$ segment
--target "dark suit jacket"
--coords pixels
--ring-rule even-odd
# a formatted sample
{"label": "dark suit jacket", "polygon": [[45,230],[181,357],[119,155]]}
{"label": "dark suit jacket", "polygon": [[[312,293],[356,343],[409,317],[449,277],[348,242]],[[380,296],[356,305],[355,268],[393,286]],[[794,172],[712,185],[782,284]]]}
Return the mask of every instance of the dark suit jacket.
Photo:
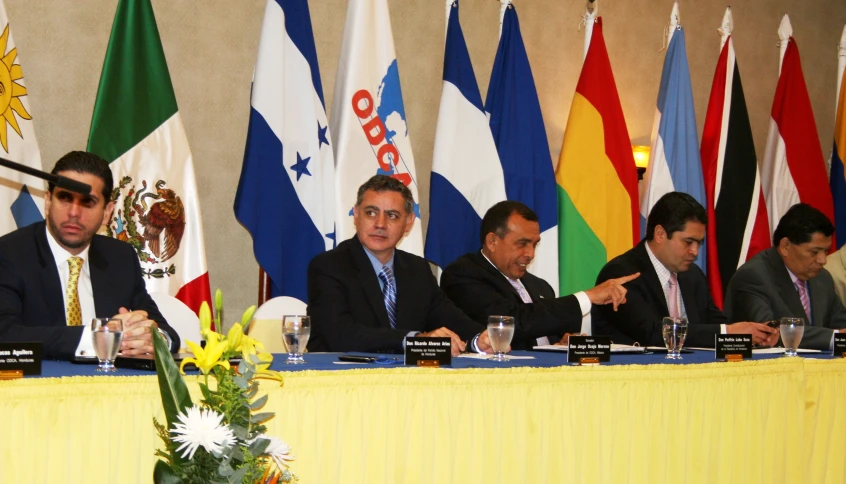
{"label": "dark suit jacket", "polygon": [[397,329],[391,328],[377,276],[370,261],[356,236],[330,251],[318,255],[310,263],[308,273],[308,313],[312,319],[312,334],[308,344],[309,351],[323,351],[402,352],[404,339],[410,331],[429,331],[443,327],[449,328],[467,342],[486,328],[471,320],[450,302],[439,288],[427,262],[420,257],[395,249],[394,262],[394,273],[397,295]]}
{"label": "dark suit jacket", "polygon": [[[602,318],[627,336],[643,345],[664,346],[661,326],[662,318],[670,315],[666,300],[657,274],[646,251],[645,240],[630,250],[608,262],[598,275],[596,284],[640,271],[640,277],[625,284],[627,291],[625,304],[619,306],[616,312],[608,305],[595,308]],[[720,333],[720,324],[727,324],[728,320],[716,306],[711,298],[705,275],[698,266],[692,264],[689,270],[678,274],[678,282],[688,321],[688,331],[685,346],[714,347],[716,335]]]}
{"label": "dark suit jacket", "polygon": [[527,272],[520,280],[534,302],[530,304],[524,303],[517,292],[503,274],[498,271],[479,251],[462,256],[446,268],[441,277],[441,287],[448,297],[466,314],[479,323],[486,325],[488,316],[495,315],[506,315],[515,317],[515,333],[512,343],[512,349],[531,349],[536,343],[536,338],[548,336],[551,343],[558,342],[565,332],[578,333],[581,328],[582,313],[577,297],[571,295],[556,299],[553,288],[545,281]]}
{"label": "dark suit jacket", "polygon": [[[72,359],[84,328],[67,326],[65,315],[64,294],[56,264],[48,243],[44,222],[39,222],[0,237],[0,342],[42,342],[44,357],[50,359]],[[172,349],[180,347],[179,337],[168,324],[147,292],[135,250],[128,244],[105,236],[95,235],[89,248],[89,264],[96,315],[105,317],[117,314],[120,307],[147,311],[149,318],[157,322],[161,329],[168,332],[173,342]]]}
{"label": "dark suit jacket", "polygon": [[[728,286],[725,304],[726,311],[733,320],[762,322],[787,317],[798,317],[807,318],[798,293],[776,248],[769,248],[759,253],[740,267],[735,273]],[[827,270],[822,270],[818,276],[808,281],[813,322],[811,326],[806,326],[799,346],[805,348],[828,350],[831,342],[833,330],[846,327],[846,311],[836,293],[831,275]]]}

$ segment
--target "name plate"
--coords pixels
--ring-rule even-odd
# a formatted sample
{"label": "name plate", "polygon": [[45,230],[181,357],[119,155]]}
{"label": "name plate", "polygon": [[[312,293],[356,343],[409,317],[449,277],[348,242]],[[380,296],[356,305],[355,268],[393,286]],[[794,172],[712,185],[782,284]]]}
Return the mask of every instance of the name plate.
{"label": "name plate", "polygon": [[23,375],[40,375],[42,366],[42,344],[37,342],[23,342],[19,343],[0,343],[0,372],[8,372],[21,371]]}
{"label": "name plate", "polygon": [[846,358],[846,334],[842,333],[835,333],[834,337],[833,356]]}
{"label": "name plate", "polygon": [[568,363],[593,364],[610,361],[611,349],[611,341],[609,337],[593,336],[570,336],[568,346]]}
{"label": "name plate", "polygon": [[408,337],[406,340],[404,364],[412,366],[424,366],[428,367],[451,366],[451,339],[447,337]]}
{"label": "name plate", "polygon": [[740,361],[752,358],[752,336],[745,334],[734,334],[730,335],[715,335],[715,356],[717,360],[736,361]]}

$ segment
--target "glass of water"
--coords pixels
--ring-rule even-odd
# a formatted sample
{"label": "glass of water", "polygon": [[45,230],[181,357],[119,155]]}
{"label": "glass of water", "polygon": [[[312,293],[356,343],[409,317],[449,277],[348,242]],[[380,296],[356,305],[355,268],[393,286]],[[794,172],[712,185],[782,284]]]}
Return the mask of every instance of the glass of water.
{"label": "glass of water", "polygon": [[98,372],[116,372],[114,361],[118,353],[123,336],[123,320],[115,318],[94,318],[91,323],[92,341],[99,364],[96,370]]}
{"label": "glass of water", "polygon": [[668,351],[665,359],[682,360],[681,352],[688,328],[688,321],[684,318],[680,318],[664,317],[662,321],[662,332],[665,345]]}
{"label": "glass of water", "polygon": [[514,318],[510,316],[489,316],[488,320],[487,331],[494,354],[488,359],[501,362],[508,361],[506,354],[514,334]]}
{"label": "glass of water", "polygon": [[804,333],[804,326],[805,322],[803,318],[783,317],[780,321],[779,329],[782,342],[785,348],[784,357],[794,357],[798,356],[797,349],[800,343]]}
{"label": "glass of water", "polygon": [[310,317],[306,315],[283,315],[282,332],[283,337],[288,353],[287,364],[305,364],[303,353],[306,349],[310,334]]}

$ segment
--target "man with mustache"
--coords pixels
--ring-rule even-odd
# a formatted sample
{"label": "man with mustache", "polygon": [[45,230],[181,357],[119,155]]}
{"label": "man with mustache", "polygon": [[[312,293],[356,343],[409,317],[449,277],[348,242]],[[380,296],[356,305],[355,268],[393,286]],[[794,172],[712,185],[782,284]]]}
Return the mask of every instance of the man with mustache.
{"label": "man with mustache", "polygon": [[359,187],[356,204],[353,210],[356,235],[330,251],[318,255],[310,263],[308,273],[308,312],[312,319],[312,333],[308,345],[309,351],[359,352],[402,352],[407,336],[451,337],[451,349],[454,357],[466,349],[487,352],[491,349],[486,327],[469,318],[451,303],[438,286],[426,260],[396,248],[403,236],[411,230],[415,217],[413,210],[414,201],[410,190],[398,180],[384,175],[376,175]]}
{"label": "man with mustache", "polygon": [[705,209],[690,195],[680,192],[670,192],[659,199],[649,213],[645,237],[638,245],[607,263],[597,276],[597,284],[607,280],[640,271],[641,277],[625,284],[628,291],[626,295],[627,303],[612,312],[607,306],[599,307],[596,313],[630,339],[643,345],[663,346],[662,317],[685,317],[688,322],[688,332],[685,342],[687,346],[714,347],[716,334],[751,334],[755,345],[774,346],[778,340],[778,331],[762,323],[740,322],[732,324],[715,305],[711,297],[704,273],[694,263],[706,234],[707,215]]}
{"label": "man with mustache", "polygon": [[90,325],[92,318],[113,316],[124,321],[124,332],[120,350],[124,356],[134,356],[153,352],[152,332],[157,329],[169,343],[172,351],[178,349],[180,342],[177,334],[167,323],[147,291],[135,249],[127,243],[96,234],[97,230],[110,220],[114,204],[110,199],[113,186],[112,174],[107,161],[91,153],[76,151],[64,155],[53,168],[53,173],[90,185],[91,193],[83,195],[49,184],[44,209],[46,220],[19,229],[0,238],[0,342],[41,342],[45,359],[71,359],[77,356],[94,356]]}
{"label": "man with mustache", "polygon": [[780,220],[774,232],[773,239],[774,246],[759,253],[739,268],[728,285],[725,309],[731,317],[759,321],[777,320],[783,317],[800,317],[805,319],[805,328],[800,347],[814,349],[829,350],[833,341],[833,333],[846,329],[846,310],[836,293],[831,274],[823,268],[832,243],[833,224],[823,213],[807,204],[800,203],[791,207]]}

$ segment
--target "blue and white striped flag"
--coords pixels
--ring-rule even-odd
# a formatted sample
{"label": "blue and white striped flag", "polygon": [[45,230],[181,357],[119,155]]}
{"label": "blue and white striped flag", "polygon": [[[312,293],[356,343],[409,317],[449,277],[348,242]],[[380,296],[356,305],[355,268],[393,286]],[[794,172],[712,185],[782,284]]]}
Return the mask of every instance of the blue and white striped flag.
{"label": "blue and white striped flag", "polygon": [[272,280],[271,297],[285,295],[307,300],[307,266],[314,256],[334,246],[334,210],[335,184],[333,155],[311,22],[307,0],[269,0],[266,7],[252,87],[250,120],[243,165],[234,206],[236,217],[252,235],[255,258]]}
{"label": "blue and white striped flag", "polygon": [[[641,226],[641,236],[645,233],[646,221],[650,208],[665,194],[674,191],[685,192],[697,200],[703,207],[707,206],[699,147],[688,60],[686,54],[685,33],[679,22],[678,2],[675,2],[671,16],[668,44],[659,91],[656,114],[654,119],[650,158],[645,179],[647,183],[640,200]],[[702,270],[706,270],[706,251],[703,245],[695,262]]]}
{"label": "blue and white striped flag", "polygon": [[[0,67],[5,73],[2,77],[9,81],[9,85],[4,85],[6,92],[3,105],[5,120],[0,119],[0,157],[14,161],[36,169],[42,170],[40,150],[36,138],[22,70],[14,41],[12,36],[4,3],[0,0],[0,56],[4,60]],[[0,214],[0,236],[43,219],[42,213],[45,183],[40,179],[0,166]]]}
{"label": "blue and white striped flag", "polygon": [[505,186],[508,199],[522,202],[538,214],[542,240],[536,250],[535,258],[528,270],[551,284],[557,295],[559,286],[557,185],[540,105],[529,61],[521,33],[516,11],[509,0],[501,0],[503,7],[502,30],[489,85],[485,106],[505,177]]}
{"label": "blue and white striped flag", "polygon": [[481,219],[489,208],[506,197],[503,173],[491,131],[483,108],[480,94],[459,20],[459,0],[446,0],[448,12],[443,78],[443,87],[436,134],[430,188],[430,214],[424,257],[443,268],[462,255],[479,249]]}

